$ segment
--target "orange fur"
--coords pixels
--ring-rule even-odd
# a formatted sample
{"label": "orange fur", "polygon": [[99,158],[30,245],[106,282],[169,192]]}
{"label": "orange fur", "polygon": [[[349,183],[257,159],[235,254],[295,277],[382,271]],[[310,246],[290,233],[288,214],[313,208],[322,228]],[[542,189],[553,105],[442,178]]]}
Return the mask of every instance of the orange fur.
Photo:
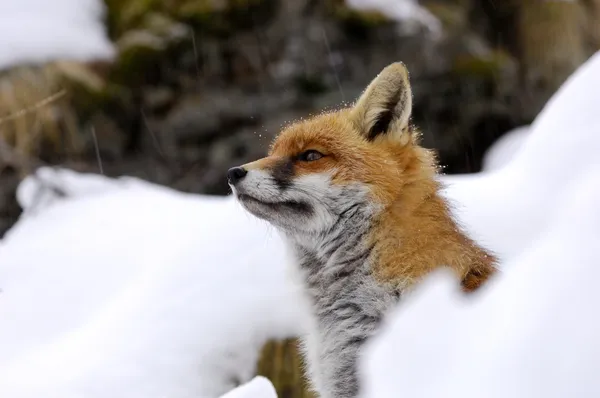
{"label": "orange fur", "polygon": [[[439,193],[440,185],[436,178],[438,167],[432,152],[419,146],[419,132],[408,124],[408,111],[401,106],[410,107],[410,94],[407,75],[402,66],[394,66],[395,70],[382,75],[377,82],[371,85],[355,107],[324,114],[293,124],[282,131],[273,143],[268,157],[243,167],[250,168],[274,168],[281,159],[289,158],[309,149],[317,150],[327,156],[312,162],[298,162],[294,164],[294,176],[326,172],[331,173],[333,182],[342,185],[358,181],[368,187],[373,201],[382,209],[375,220],[370,238],[375,248],[376,260],[373,271],[380,281],[409,287],[435,268],[446,266],[452,268],[461,280],[464,291],[473,291],[495,273],[496,258],[466,235],[452,218],[448,205]],[[365,131],[373,127],[377,114],[396,85],[409,93],[399,99],[405,102],[394,111],[399,113],[392,132],[368,138]]]}

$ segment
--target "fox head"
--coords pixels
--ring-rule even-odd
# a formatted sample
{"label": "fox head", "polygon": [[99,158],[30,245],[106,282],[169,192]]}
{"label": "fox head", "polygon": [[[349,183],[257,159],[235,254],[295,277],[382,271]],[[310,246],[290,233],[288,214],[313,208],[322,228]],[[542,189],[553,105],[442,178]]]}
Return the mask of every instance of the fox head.
{"label": "fox head", "polygon": [[416,195],[427,196],[436,170],[433,154],[418,145],[418,132],[409,124],[412,107],[412,96],[407,68],[401,63],[395,63],[386,67],[368,86],[353,106],[321,115],[290,125],[276,137],[267,157],[228,170],[228,181],[238,200],[247,211],[287,232],[318,234],[327,231],[344,219],[358,215],[373,217],[391,205],[409,201]]}

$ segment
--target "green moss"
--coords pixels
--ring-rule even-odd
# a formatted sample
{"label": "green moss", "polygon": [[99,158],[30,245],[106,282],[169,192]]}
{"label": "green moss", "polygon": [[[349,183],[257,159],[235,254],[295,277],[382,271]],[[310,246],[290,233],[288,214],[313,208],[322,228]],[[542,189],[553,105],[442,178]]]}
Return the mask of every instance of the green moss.
{"label": "green moss", "polygon": [[76,62],[62,61],[51,65],[57,78],[60,82],[60,86],[66,89],[71,99],[71,103],[76,105],[78,119],[82,120],[86,120],[99,110],[111,106],[122,106],[120,104],[130,101],[130,92],[128,88],[114,83],[101,74],[97,73],[88,65]]}
{"label": "green moss", "polygon": [[356,25],[360,25],[366,28],[371,28],[381,26],[386,24],[391,21],[383,14],[377,11],[359,11],[342,8],[337,10],[336,17],[341,21],[346,23],[350,22]]}
{"label": "green moss", "polygon": [[154,34],[144,30],[130,30],[117,41],[118,57],[110,76],[111,80],[121,84],[131,85],[136,84],[144,80],[144,76],[150,67],[155,64],[160,57],[162,53],[166,48],[166,43],[162,38]]}
{"label": "green moss", "polygon": [[212,35],[229,35],[236,31],[250,28],[250,27],[267,23],[273,16],[279,4],[280,0],[232,0],[217,2],[206,0],[187,0],[178,5],[175,12],[176,16],[187,23],[191,24],[196,30],[200,30]]}
{"label": "green moss", "polygon": [[192,28],[182,23],[178,22],[164,14],[156,12],[149,12],[144,18],[141,27],[146,30],[163,39],[166,45],[169,45],[183,39],[190,34]]}
{"label": "green moss", "polygon": [[122,84],[132,85],[143,81],[150,70],[158,68],[161,59],[166,55],[169,50],[190,37],[191,31],[190,27],[180,23],[163,14],[155,12],[148,12],[139,24],[140,28],[127,30],[116,42],[118,56],[112,71],[111,78]]}
{"label": "green moss", "polygon": [[73,99],[73,103],[77,104],[78,111],[84,114],[101,105],[107,84],[104,79],[85,64],[74,62],[58,62],[53,65],[56,69],[57,76],[60,80],[61,84],[69,93]]}
{"label": "green moss", "polygon": [[346,34],[355,38],[360,39],[368,37],[373,29],[393,23],[386,15],[374,10],[357,10],[348,6],[344,0],[326,0],[326,7],[330,15],[339,23]]}
{"label": "green moss", "polygon": [[226,17],[236,29],[249,29],[255,26],[263,26],[269,23],[269,22],[275,15],[282,0],[229,0]]}
{"label": "green moss", "polygon": [[421,4],[426,8],[446,27],[452,28],[466,25],[467,21],[467,14],[468,8],[463,5],[454,3],[447,1],[441,1],[428,1]]}
{"label": "green moss", "polygon": [[115,40],[129,30],[139,28],[141,23],[148,13],[161,10],[164,4],[159,0],[106,0],[108,12],[108,28],[110,36]]}
{"label": "green moss", "polygon": [[196,28],[217,35],[225,33],[231,28],[228,22],[223,17],[226,8],[215,8],[215,7],[210,0],[195,0],[186,2],[180,5],[176,12],[177,17]]}
{"label": "green moss", "polygon": [[504,71],[507,66],[512,62],[512,58],[506,53],[502,51],[494,51],[488,57],[466,56],[457,57],[454,61],[452,69],[452,72],[460,76],[464,76],[475,77],[493,80]]}

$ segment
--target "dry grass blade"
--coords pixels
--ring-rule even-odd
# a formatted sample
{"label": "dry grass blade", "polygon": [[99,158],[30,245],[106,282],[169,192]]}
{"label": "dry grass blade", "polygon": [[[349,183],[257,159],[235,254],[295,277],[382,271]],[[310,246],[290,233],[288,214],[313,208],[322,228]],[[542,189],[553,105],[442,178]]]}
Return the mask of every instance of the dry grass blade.
{"label": "dry grass blade", "polygon": [[[10,166],[20,171],[23,175],[41,166],[45,163],[39,159],[30,156],[20,151],[8,143],[4,138],[0,136],[0,172],[4,166]],[[0,125],[38,111],[42,108],[61,98],[66,94],[66,90],[63,89],[45,98],[31,106],[10,114],[7,116],[0,118]]]}
{"label": "dry grass blade", "polygon": [[66,90],[63,89],[52,95],[42,100],[30,107],[25,108],[7,116],[0,118],[0,125],[6,122],[17,119],[17,118],[22,117],[28,114],[33,113],[45,106],[46,106],[62,97],[66,94]]}

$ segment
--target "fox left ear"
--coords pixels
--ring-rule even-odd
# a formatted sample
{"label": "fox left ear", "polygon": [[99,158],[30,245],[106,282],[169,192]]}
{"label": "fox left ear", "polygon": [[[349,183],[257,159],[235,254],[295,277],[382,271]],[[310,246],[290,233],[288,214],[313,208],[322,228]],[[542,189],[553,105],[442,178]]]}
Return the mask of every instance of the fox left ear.
{"label": "fox left ear", "polygon": [[368,86],[356,103],[352,111],[354,119],[362,135],[370,141],[382,134],[388,135],[394,139],[401,140],[406,133],[412,109],[412,93],[407,69],[403,63],[397,62],[386,67]]}

